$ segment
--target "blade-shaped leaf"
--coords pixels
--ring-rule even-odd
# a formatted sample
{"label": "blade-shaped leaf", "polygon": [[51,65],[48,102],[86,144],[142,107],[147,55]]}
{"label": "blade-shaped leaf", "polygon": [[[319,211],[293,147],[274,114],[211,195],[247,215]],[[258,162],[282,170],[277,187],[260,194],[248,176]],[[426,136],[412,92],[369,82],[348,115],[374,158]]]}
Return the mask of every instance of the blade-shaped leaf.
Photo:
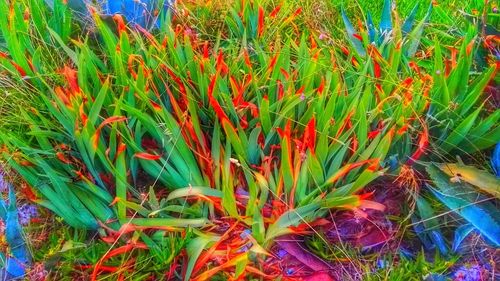
{"label": "blade-shaped leaf", "polygon": [[426,169],[438,189],[428,185],[427,186],[438,199],[449,208],[461,216],[477,228],[480,233],[490,242],[496,246],[500,246],[500,213],[492,203],[484,200],[477,200],[476,198],[480,199],[471,188],[463,184],[450,182],[449,176],[442,172],[434,165],[429,165]]}

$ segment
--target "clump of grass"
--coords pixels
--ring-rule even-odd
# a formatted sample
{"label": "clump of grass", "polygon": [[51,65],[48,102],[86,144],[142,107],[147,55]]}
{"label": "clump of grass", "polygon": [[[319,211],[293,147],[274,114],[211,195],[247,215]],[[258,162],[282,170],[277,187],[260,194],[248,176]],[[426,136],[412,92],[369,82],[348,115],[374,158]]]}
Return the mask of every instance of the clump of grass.
{"label": "clump of grass", "polygon": [[[378,48],[368,42],[366,30],[356,34],[366,53],[360,53],[343,40],[332,45],[313,31],[303,30],[303,9],[291,3],[279,5],[266,1],[237,1],[232,5],[195,7],[195,18],[181,19],[183,12],[160,14],[159,29],[151,32],[137,26],[127,26],[121,16],[115,15],[113,28],[94,13],[95,29],[93,36],[83,32],[71,35],[72,15],[59,0],[54,11],[33,9],[42,5],[42,1],[33,0],[26,3],[0,4],[0,11],[12,16],[0,21],[1,34],[7,39],[6,56],[0,62],[17,88],[30,87],[36,107],[20,108],[23,129],[0,128],[3,159],[38,192],[38,203],[54,212],[72,227],[96,232],[104,244],[94,244],[81,267],[92,280],[105,273],[123,277],[144,267],[153,268],[140,279],[168,269],[170,277],[205,280],[219,276],[238,278],[244,275],[270,277],[284,274],[267,263],[274,240],[285,235],[310,233],[333,208],[363,213],[363,209],[384,210],[385,206],[372,201],[364,188],[390,171],[397,172],[401,164],[409,167],[422,158],[433,159],[432,150],[445,154],[489,148],[500,139],[498,132],[499,111],[485,112],[479,96],[496,72],[495,65],[474,77],[470,74],[475,45],[473,29],[469,32],[456,52],[443,50],[439,41],[432,42],[433,53],[426,57],[408,57],[401,50],[402,32],[396,27],[392,36]],[[57,63],[45,61],[37,42],[45,42],[43,50],[57,49]],[[21,20],[19,14],[27,8],[34,13]],[[204,20],[216,20],[216,24],[201,28]],[[131,264],[135,257],[142,263]]]}

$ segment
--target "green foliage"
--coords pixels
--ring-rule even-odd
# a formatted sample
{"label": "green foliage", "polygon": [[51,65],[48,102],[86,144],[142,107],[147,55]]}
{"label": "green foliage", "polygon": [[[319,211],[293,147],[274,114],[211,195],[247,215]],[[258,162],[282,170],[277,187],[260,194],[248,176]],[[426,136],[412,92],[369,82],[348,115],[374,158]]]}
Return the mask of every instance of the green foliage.
{"label": "green foliage", "polygon": [[442,255],[447,255],[448,251],[448,247],[439,226],[439,219],[435,215],[434,211],[432,207],[427,200],[421,196],[416,199],[418,217],[414,220],[422,223],[418,223],[415,227],[415,231],[424,244],[428,243],[431,248],[437,248]]}
{"label": "green foliage", "polygon": [[[363,55],[359,46],[338,48],[309,31],[296,28],[302,12],[289,2],[279,7],[269,1],[237,1],[223,13],[217,32],[195,36],[189,22],[168,14],[161,14],[161,26],[152,33],[139,27],[126,26],[121,16],[114,17],[114,28],[95,13],[92,32],[81,31],[63,1],[55,1],[53,10],[45,9],[41,0],[0,3],[0,13],[10,15],[0,19],[0,31],[5,44],[1,46],[0,69],[17,87],[31,94],[33,106],[19,108],[21,125],[0,125],[1,158],[38,192],[39,204],[51,210],[74,228],[97,231],[109,242],[128,241],[116,253],[149,248],[154,271],[170,266],[183,248],[187,259],[183,277],[212,278],[225,268],[235,268],[235,278],[244,272],[257,256],[265,256],[276,238],[292,233],[327,214],[332,208],[348,210],[373,207],[360,192],[389,169],[389,156],[397,155],[399,162],[410,164],[422,157],[434,146],[446,153],[486,149],[499,141],[498,109],[486,110],[480,96],[487,84],[497,73],[494,65],[478,75],[472,73],[475,29],[468,32],[457,54],[443,50],[440,41],[432,42],[433,52],[428,58],[415,55],[429,14],[410,31],[415,12],[404,29],[390,19],[389,0],[383,13],[381,28],[393,28],[394,40],[387,40],[378,47],[368,43],[368,33],[363,33]],[[87,261],[96,264],[94,278],[103,262],[117,264],[123,259],[105,256]],[[202,272],[213,253],[221,261],[212,269]],[[209,6],[193,9],[202,16],[212,15]],[[421,218],[432,217],[432,213],[421,211]],[[33,11],[24,19],[24,10]],[[349,26],[348,37],[355,34]],[[225,242],[236,247],[227,249]]]}
{"label": "green foliage", "polygon": [[[320,199],[320,187],[335,184],[339,177],[349,173],[350,169],[342,170],[343,174],[327,171],[310,170],[309,166],[340,166],[349,156],[357,165],[343,186],[349,195],[375,178],[375,159],[383,160],[394,131],[390,122],[382,128],[381,135],[388,133],[387,137],[367,141],[364,127],[342,116],[358,105],[358,98],[366,108],[376,106],[370,94],[360,87],[345,98],[324,96],[314,100],[313,94],[329,91],[331,85],[336,85],[338,91],[344,91],[343,83],[358,83],[362,81],[341,81],[340,75],[323,66],[330,58],[319,49],[310,50],[304,39],[298,45],[291,40],[271,55],[260,52],[226,65],[224,59],[235,54],[215,50],[208,57],[204,50],[195,50],[189,38],[171,30],[157,36],[165,41],[166,48],[152,38],[122,30],[117,36],[97,17],[97,26],[103,37],[103,48],[95,50],[83,42],[76,42],[73,50],[55,33],[51,33],[76,66],[66,65],[61,72],[67,83],[52,83],[39,76],[42,106],[48,115],[43,116],[32,110],[22,112],[31,125],[25,138],[6,131],[1,140],[16,156],[8,159],[10,164],[45,196],[41,203],[65,218],[67,222],[76,227],[97,228],[96,219],[102,222],[115,218],[122,222],[128,217],[127,208],[140,213],[153,212],[152,206],[134,207],[142,188],[148,183],[160,182],[164,188],[173,190],[190,186],[208,186],[223,191],[222,206],[236,219],[239,215],[234,207],[236,177],[232,174],[230,166],[242,167],[240,172],[245,178],[252,206],[259,192],[251,166],[263,165],[262,158],[271,151],[272,146],[281,145],[281,168],[274,170],[271,165],[261,167],[270,176],[267,180],[275,199],[288,200],[291,205],[304,206]],[[317,127],[322,130],[320,151],[332,151],[320,160],[315,156]],[[351,154],[344,150],[337,156],[342,143],[354,141],[360,142]],[[222,142],[203,133],[203,127],[226,139],[225,147],[213,144]],[[214,173],[203,158],[211,155],[221,155],[212,160],[219,164]],[[259,135],[244,129],[260,123],[268,124]],[[380,153],[355,154],[368,144]],[[259,116],[257,110],[269,102],[273,102],[268,111]],[[316,123],[314,111],[326,111],[320,122]],[[173,216],[162,210],[154,214],[165,219]],[[244,151],[242,143],[263,151]],[[303,141],[299,150],[293,146],[292,142]],[[332,120],[343,120],[332,126],[326,125]],[[233,98],[222,96],[224,92],[232,92]],[[313,73],[325,73],[325,77],[314,77]],[[106,59],[102,60],[96,51],[103,52]],[[301,55],[297,61],[291,59],[293,54]],[[263,138],[265,143],[258,145],[257,137]],[[139,178],[141,173],[146,173],[149,178]],[[192,107],[194,100],[202,103]],[[335,135],[340,141],[328,139]],[[115,204],[113,208],[108,207],[112,200]],[[252,215],[253,206],[246,215]],[[303,156],[308,158],[302,166]],[[184,64],[186,69],[175,67]],[[160,209],[167,207],[160,202]],[[252,120],[244,124],[251,115]],[[146,42],[152,45],[146,49]]]}
{"label": "green foliage", "polygon": [[365,275],[363,279],[368,281],[375,280],[409,280],[413,281],[422,280],[423,277],[427,280],[448,280],[445,276],[448,271],[454,264],[457,260],[456,258],[444,259],[441,256],[437,255],[431,260],[426,259],[425,254],[420,252],[415,260],[400,259],[396,265],[390,265],[389,262],[393,261],[394,257],[382,257],[381,260],[385,260],[385,267],[375,272],[370,272]]}
{"label": "green foliage", "polygon": [[[71,278],[83,278],[88,279],[89,275],[86,271],[94,266],[109,249],[109,244],[99,240],[89,232],[75,229],[56,221],[50,221],[51,225],[40,229],[30,230],[33,237],[48,235],[42,245],[37,245],[34,254],[34,262],[43,262],[49,274],[46,278],[61,280],[74,280]],[[186,247],[191,235],[189,233],[183,237],[175,233],[167,233],[163,231],[150,232],[148,236],[141,234],[141,238],[148,246],[148,250],[135,249],[122,256],[110,258],[107,264],[110,268],[117,267],[116,272],[105,272],[101,277],[105,279],[113,279],[118,275],[123,274],[135,280],[146,280],[148,275],[144,276],[144,272],[152,272],[157,278],[161,278],[165,274],[164,270],[175,264],[175,260]],[[129,262],[132,258],[136,261],[132,264]]]}
{"label": "green foliage", "polygon": [[432,3],[430,6],[424,18],[415,25],[415,18],[420,4],[415,5],[407,19],[403,22],[399,22],[398,16],[393,17],[392,12],[393,8],[390,0],[385,0],[380,21],[380,25],[376,27],[369,12],[367,14],[365,31],[357,32],[348,18],[345,11],[342,9],[342,17],[351,43],[359,55],[365,56],[368,45],[375,45],[382,48],[389,40],[394,40],[399,44],[403,54],[408,57],[413,57],[419,47],[420,41],[424,31],[424,26],[430,18],[432,9]]}

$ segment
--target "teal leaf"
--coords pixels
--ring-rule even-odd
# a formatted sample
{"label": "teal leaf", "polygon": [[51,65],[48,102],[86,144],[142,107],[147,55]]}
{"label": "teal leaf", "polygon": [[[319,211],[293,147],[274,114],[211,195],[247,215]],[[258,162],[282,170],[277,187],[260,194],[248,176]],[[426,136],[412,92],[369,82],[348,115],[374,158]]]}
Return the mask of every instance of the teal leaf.
{"label": "teal leaf", "polygon": [[364,56],[366,55],[366,52],[363,46],[361,41],[354,37],[354,34],[356,34],[356,31],[347,16],[344,9],[343,8],[341,12],[342,14],[342,18],[349,38],[351,43],[359,55]]}
{"label": "teal leaf", "polygon": [[419,22],[415,28],[409,32],[407,36],[408,38],[408,42],[406,50],[406,55],[409,57],[413,57],[417,51],[423,34],[425,25],[428,21],[430,17],[432,10],[432,4],[431,4],[423,20]]}
{"label": "teal leaf", "polygon": [[475,227],[471,224],[466,224],[459,227],[455,230],[454,240],[452,246],[452,250],[453,252],[457,252],[461,244],[465,238],[475,230]]}
{"label": "teal leaf", "polygon": [[2,210],[2,219],[5,224],[5,239],[10,249],[11,257],[3,257],[3,267],[0,271],[0,276],[6,275],[7,279],[12,278],[18,278],[25,275],[25,267],[30,263],[30,256],[22,234],[22,228],[19,222],[18,215],[18,210],[16,204],[16,200],[15,193],[12,186],[9,185],[9,203],[7,207],[5,200],[0,198],[0,207]]}
{"label": "teal leaf", "polygon": [[391,0],[385,0],[383,8],[380,26],[380,29],[384,36],[385,35],[392,31],[392,20],[391,11],[392,5]]}
{"label": "teal leaf", "polygon": [[426,236],[425,230],[426,230],[423,223],[420,219],[415,216],[411,216],[412,221],[413,229],[415,233],[421,242],[423,244],[424,248],[429,250],[434,248],[434,246],[427,234]]}
{"label": "teal leaf", "polygon": [[419,3],[417,3],[410,13],[410,14],[406,20],[405,21],[402,27],[402,31],[404,35],[409,34],[412,29],[415,22],[415,20],[416,14],[419,8]]}
{"label": "teal leaf", "polygon": [[443,237],[443,236],[440,231],[434,230],[430,232],[431,241],[432,240],[438,249],[441,254],[446,255],[448,252],[448,248]]}
{"label": "teal leaf", "polygon": [[367,27],[369,38],[370,43],[374,43],[376,39],[376,31],[374,23],[370,12],[368,12],[367,15]]}
{"label": "teal leaf", "polygon": [[463,183],[451,182],[449,177],[438,169],[433,163],[426,168],[427,171],[436,185],[437,189],[427,183],[427,186],[436,197],[438,199],[450,209],[461,216],[475,227],[481,234],[485,238],[491,243],[496,246],[500,246],[500,213],[493,203],[489,202],[481,196],[471,187]]}
{"label": "teal leaf", "polygon": [[461,198],[456,197],[456,195],[452,196],[442,193],[436,190],[431,186],[428,186],[436,197],[449,208],[474,225],[479,230],[481,234],[497,247],[500,246],[500,222],[495,218],[484,208],[478,207],[481,205],[485,205],[486,202],[481,203],[468,201]]}
{"label": "teal leaf", "polygon": [[[444,255],[448,254],[448,248],[441,232],[439,229],[439,223],[430,204],[424,198],[420,196],[416,200],[419,217],[423,221],[420,232],[424,232],[419,236],[427,234],[433,246],[437,247],[440,253]],[[425,244],[424,240],[426,239],[421,239],[425,246]]]}
{"label": "teal leaf", "polygon": [[491,161],[492,168],[494,172],[494,174],[498,177],[496,178],[500,178],[500,141],[496,146],[492,154]]}

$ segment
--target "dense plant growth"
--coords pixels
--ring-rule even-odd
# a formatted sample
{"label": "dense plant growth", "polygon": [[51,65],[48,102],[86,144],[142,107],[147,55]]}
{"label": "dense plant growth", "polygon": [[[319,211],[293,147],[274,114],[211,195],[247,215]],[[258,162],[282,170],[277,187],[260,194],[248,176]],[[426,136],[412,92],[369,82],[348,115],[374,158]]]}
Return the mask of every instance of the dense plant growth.
{"label": "dense plant growth", "polygon": [[[31,276],[45,276],[53,263],[69,266],[49,273],[54,278],[165,280],[277,280],[408,279],[407,270],[428,278],[467,280],[459,274],[473,274],[466,261],[454,276],[451,271],[458,260],[468,261],[472,247],[483,247],[476,270],[481,278],[494,278],[494,251],[500,244],[498,150],[489,154],[500,140],[498,97],[498,38],[464,20],[456,36],[443,38],[441,27],[432,26],[433,17],[445,17],[443,6],[431,4],[422,15],[418,6],[411,10],[404,21],[390,1],[384,1],[378,27],[369,13],[365,17],[349,10],[336,10],[336,22],[345,25],[345,35],[330,35],[339,31],[309,28],[308,3],[261,1],[234,1],[230,3],[127,3],[96,3],[28,0],[0,2],[0,39],[0,63],[2,106],[0,113],[0,162],[24,199],[43,207],[60,220],[61,229],[40,229],[30,224],[33,235],[44,235],[50,246],[33,251],[34,260],[57,259],[39,268],[26,257],[7,250],[7,261],[17,260]],[[7,241],[14,216],[14,193],[10,192],[10,203],[0,205]],[[478,18],[492,29],[497,20],[496,5],[485,2]],[[376,251],[385,253],[379,257],[369,257]]]}

